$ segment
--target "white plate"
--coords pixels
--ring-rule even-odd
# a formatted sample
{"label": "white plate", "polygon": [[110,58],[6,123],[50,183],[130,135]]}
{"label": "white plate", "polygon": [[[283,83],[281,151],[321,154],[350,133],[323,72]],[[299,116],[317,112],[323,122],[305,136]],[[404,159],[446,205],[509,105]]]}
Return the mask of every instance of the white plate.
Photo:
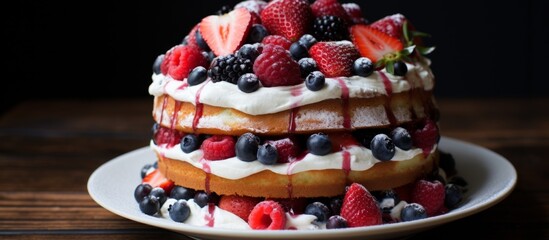
{"label": "white plate", "polygon": [[446,214],[415,221],[356,228],[324,230],[318,231],[298,231],[234,230],[192,226],[157,217],[149,216],[141,212],[133,196],[134,189],[140,182],[140,170],[145,163],[152,163],[157,159],[148,146],[129,152],[111,160],[100,167],[90,176],[88,183],[88,191],[91,196],[99,205],[116,214],[129,219],[146,224],[182,233],[189,236],[207,239],[306,239],[363,238],[367,237],[379,239],[385,239],[405,236],[478,213],[498,203],[510,194],[514,187],[517,179],[516,171],[510,162],[500,155],[489,150],[473,144],[443,136],[440,142],[440,149],[453,155],[456,160],[457,170],[469,183],[468,190],[460,207]]}

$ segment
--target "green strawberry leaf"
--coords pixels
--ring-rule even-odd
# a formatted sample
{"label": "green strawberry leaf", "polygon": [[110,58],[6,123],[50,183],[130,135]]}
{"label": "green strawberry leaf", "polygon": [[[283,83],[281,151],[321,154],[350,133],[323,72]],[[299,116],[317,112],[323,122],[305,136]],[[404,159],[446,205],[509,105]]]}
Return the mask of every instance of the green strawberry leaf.
{"label": "green strawberry leaf", "polygon": [[386,63],[386,67],[385,67],[387,72],[394,75],[394,61],[390,61]]}
{"label": "green strawberry leaf", "polygon": [[431,53],[435,50],[436,47],[435,46],[429,47],[422,46],[418,46],[417,49],[421,55],[427,55]]}

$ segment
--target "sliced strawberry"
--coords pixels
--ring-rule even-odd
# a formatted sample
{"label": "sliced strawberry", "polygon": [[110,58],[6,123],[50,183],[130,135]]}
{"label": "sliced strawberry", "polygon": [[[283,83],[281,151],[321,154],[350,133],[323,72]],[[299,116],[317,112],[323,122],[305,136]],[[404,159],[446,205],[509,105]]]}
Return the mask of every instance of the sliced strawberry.
{"label": "sliced strawberry", "polygon": [[159,169],[156,169],[147,175],[142,179],[142,183],[146,183],[150,185],[154,188],[159,187],[163,188],[165,192],[168,196],[175,185],[174,182],[168,179],[161,173]]}
{"label": "sliced strawberry", "polygon": [[371,24],[370,27],[374,28],[391,36],[398,39],[402,39],[403,37],[403,24],[408,20],[401,14],[396,14],[388,16],[387,16]]}
{"label": "sliced strawberry", "polygon": [[334,16],[338,17],[342,19],[347,23],[349,23],[350,19],[342,4],[339,3],[338,0],[317,0],[310,6],[313,14],[316,18],[323,16]]}
{"label": "sliced strawberry", "polygon": [[253,209],[261,200],[261,198],[250,197],[233,195],[224,195],[220,198],[218,207],[227,211],[231,212],[246,221],[248,220],[248,217]]}
{"label": "sliced strawberry", "polygon": [[312,15],[308,2],[303,0],[275,0],[268,3],[268,4],[263,10],[260,15],[263,24],[271,34],[283,36],[293,42],[297,41],[300,37],[306,33],[312,25]]}
{"label": "sliced strawberry", "polygon": [[254,208],[250,214],[248,218],[248,223],[251,228],[255,229],[280,230],[285,228],[286,222],[286,216],[284,210],[280,204],[274,201],[268,200],[258,203]]}
{"label": "sliced strawberry", "polygon": [[358,142],[352,134],[348,133],[339,133],[337,134],[329,134],[329,137],[332,143],[332,152],[336,152],[348,148],[352,146],[358,146],[359,144]]}
{"label": "sliced strawberry", "polygon": [[338,41],[336,42],[319,42],[312,46],[309,51],[309,55],[315,60],[320,71],[327,77],[334,77],[351,76],[353,63],[360,55],[350,41]]}
{"label": "sliced strawberry", "polygon": [[299,150],[298,146],[294,143],[296,142],[290,138],[284,138],[282,139],[266,141],[266,143],[273,145],[277,148],[278,158],[277,162],[280,163],[286,163],[290,162],[298,156]]}
{"label": "sliced strawberry", "polygon": [[200,32],[208,45],[217,56],[224,56],[235,52],[244,42],[252,25],[252,16],[249,11],[244,8],[238,8],[224,15],[211,15],[201,20],[200,27]]}
{"label": "sliced strawberry", "polygon": [[353,183],[348,189],[344,197],[340,215],[346,219],[349,227],[356,227],[376,225],[382,224],[382,213],[375,198],[369,192],[363,185],[357,183]]}
{"label": "sliced strawberry", "polygon": [[412,191],[411,201],[418,204],[422,205],[425,209],[428,216],[434,216],[444,210],[443,208],[444,206],[445,192],[444,185],[439,181],[430,182],[426,180],[420,180],[416,182]]}
{"label": "sliced strawberry", "polygon": [[344,3],[342,5],[347,14],[348,18],[349,18],[351,23],[354,24],[363,24],[367,23],[366,19],[363,17],[361,9],[359,5],[355,3]]}
{"label": "sliced strawberry", "polygon": [[351,38],[361,55],[368,58],[374,62],[376,62],[384,57],[385,55],[398,52],[402,50],[403,46],[402,42],[398,39],[378,30],[368,26],[358,24],[360,25],[355,25],[350,28]]}

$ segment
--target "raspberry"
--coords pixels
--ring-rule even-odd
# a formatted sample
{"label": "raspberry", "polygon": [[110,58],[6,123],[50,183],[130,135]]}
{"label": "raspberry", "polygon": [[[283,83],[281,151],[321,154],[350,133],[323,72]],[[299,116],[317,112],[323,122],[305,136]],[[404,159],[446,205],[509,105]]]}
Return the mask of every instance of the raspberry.
{"label": "raspberry", "polygon": [[264,45],[271,44],[280,46],[287,50],[289,50],[291,45],[293,43],[284,37],[279,35],[269,35],[265,37],[264,37],[261,43]]}
{"label": "raspberry", "polygon": [[301,75],[299,64],[292,58],[290,52],[279,46],[273,45],[266,45],[263,50],[263,52],[259,55],[254,64],[253,69],[263,86],[267,87],[280,86],[287,86],[296,85],[303,82]]}
{"label": "raspberry", "polygon": [[380,209],[376,200],[368,191],[363,185],[357,183],[353,183],[348,189],[344,197],[340,215],[346,219],[349,227],[357,227],[375,225],[382,224],[382,214]]}
{"label": "raspberry", "polygon": [[170,148],[179,143],[180,143],[181,139],[184,136],[180,132],[174,129],[164,127],[160,127],[154,134],[154,138],[153,139],[156,145],[159,145],[166,144],[167,147]]}
{"label": "raspberry", "polygon": [[190,71],[196,67],[199,66],[207,67],[208,62],[206,58],[196,46],[187,45],[187,46],[182,45],[178,45],[168,51],[165,56],[165,59],[161,66],[161,70],[163,74],[168,74],[174,79],[178,80],[182,80],[187,77]]}
{"label": "raspberry", "polygon": [[422,149],[426,155],[430,152],[434,144],[438,142],[439,136],[439,131],[437,126],[436,123],[429,119],[424,122],[423,128],[415,130],[412,135],[412,138],[414,145]]}
{"label": "raspberry", "polygon": [[430,182],[425,180],[418,180],[414,185],[412,192],[411,201],[419,204],[423,206],[426,210],[428,216],[433,216],[439,214],[442,209],[443,211],[445,196],[445,192],[444,185],[439,181]]}
{"label": "raspberry", "polygon": [[278,154],[278,158],[277,162],[280,163],[287,163],[294,159],[298,154],[298,148],[295,144],[293,140],[289,138],[283,138],[285,139],[281,139],[274,141],[267,141],[265,142],[275,146],[277,149]]}
{"label": "raspberry", "polygon": [[223,209],[232,213],[238,216],[244,220],[247,220],[251,212],[256,205],[260,202],[260,198],[232,195],[223,195],[220,199],[219,204],[219,208]]}
{"label": "raspberry", "polygon": [[361,56],[351,41],[337,41],[335,42],[319,42],[312,46],[309,52],[310,56],[315,60],[320,71],[325,74],[326,77],[331,77],[352,76],[353,62]]}
{"label": "raspberry", "polygon": [[236,156],[235,151],[235,141],[232,136],[222,135],[215,135],[203,141],[201,148],[204,153],[204,158],[208,160],[220,160],[230,158]]}
{"label": "raspberry", "polygon": [[254,207],[250,214],[248,218],[248,223],[252,229],[280,230],[285,228],[286,220],[286,216],[284,210],[280,204],[274,201],[267,200],[259,203]]}

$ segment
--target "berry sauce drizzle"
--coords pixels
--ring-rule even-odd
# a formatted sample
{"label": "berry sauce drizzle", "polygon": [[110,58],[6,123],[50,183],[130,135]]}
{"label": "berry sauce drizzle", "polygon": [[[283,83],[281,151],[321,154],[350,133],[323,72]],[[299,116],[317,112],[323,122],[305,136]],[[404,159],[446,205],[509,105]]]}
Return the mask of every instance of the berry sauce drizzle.
{"label": "berry sauce drizzle", "polygon": [[387,99],[385,102],[384,106],[386,114],[390,124],[390,126],[395,126],[397,122],[396,117],[395,117],[390,104],[393,91],[392,90],[392,85],[389,79],[382,71],[378,71],[378,72],[382,79],[387,95]]}
{"label": "berry sauce drizzle", "polygon": [[193,119],[192,128],[195,133],[199,122],[202,117],[203,113],[203,105],[200,101],[201,91],[202,93],[203,88],[207,85],[210,80],[208,79],[198,90],[195,97],[195,114]]}
{"label": "berry sauce drizzle", "polygon": [[215,219],[214,215],[215,211],[215,204],[213,203],[208,203],[208,214],[205,215],[204,218],[206,222],[206,226],[211,227],[215,226],[214,225]]}
{"label": "berry sauce drizzle", "polygon": [[[301,100],[297,101],[295,101],[292,105],[292,109],[291,109],[289,118],[288,127],[288,133],[294,133],[296,129],[296,121],[297,115],[299,111],[299,107]],[[301,88],[299,88],[295,87],[291,89],[291,95],[294,97],[298,97],[302,95],[302,91]]]}
{"label": "berry sauce drizzle", "polygon": [[351,120],[349,110],[349,89],[344,80],[340,78],[336,78],[341,88],[342,111],[343,119],[343,126],[346,130],[351,128]]}
{"label": "berry sauce drizzle", "polygon": [[350,154],[346,149],[343,149],[342,154],[343,159],[342,164],[342,169],[344,172],[347,180],[351,169]]}
{"label": "berry sauce drizzle", "polygon": [[303,159],[308,153],[308,151],[304,151],[302,154],[296,157],[289,160],[289,163],[287,169],[286,174],[288,178],[288,182],[287,187],[286,185],[288,195],[288,199],[292,199],[293,197],[293,192],[292,175],[293,169],[296,163],[297,163]]}
{"label": "berry sauce drizzle", "polygon": [[159,123],[161,125],[163,121],[164,113],[165,110],[168,102],[168,98],[167,95],[164,95],[161,109]]}
{"label": "berry sauce drizzle", "polygon": [[210,182],[211,168],[208,161],[201,157],[200,162],[202,165],[202,169],[205,173],[206,174],[205,179],[205,192],[208,194],[210,194]]}

